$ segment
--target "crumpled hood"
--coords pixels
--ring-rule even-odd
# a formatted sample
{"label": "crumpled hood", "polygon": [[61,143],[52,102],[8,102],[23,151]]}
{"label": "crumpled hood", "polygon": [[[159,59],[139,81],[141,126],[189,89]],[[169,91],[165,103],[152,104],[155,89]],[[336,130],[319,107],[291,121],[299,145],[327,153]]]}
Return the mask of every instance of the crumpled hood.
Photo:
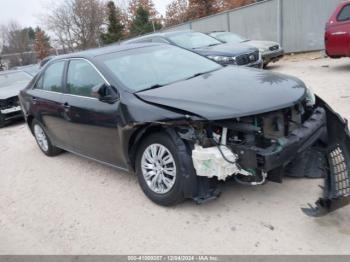
{"label": "crumpled hood", "polygon": [[297,78],[250,68],[245,68],[234,66],[230,66],[186,81],[182,81],[159,88],[146,91],[142,91],[134,94],[144,101],[157,105],[188,112],[209,120],[219,120],[247,116],[269,112],[292,106],[302,100],[306,94],[306,89],[304,83]]}
{"label": "crumpled hood", "polygon": [[26,87],[22,85],[10,85],[12,86],[0,87],[0,100],[4,100],[9,98],[11,97],[18,96],[20,91]]}
{"label": "crumpled hood", "polygon": [[208,56],[222,55],[223,56],[234,56],[251,53],[258,50],[256,48],[246,44],[234,43],[228,43],[224,44],[221,44],[213,46],[206,47],[194,49],[193,51],[194,51],[201,54],[201,55]]}
{"label": "crumpled hood", "polygon": [[260,48],[269,48],[273,46],[279,45],[280,46],[278,43],[270,41],[251,40],[245,43],[247,43],[247,44],[257,48],[259,49]]}

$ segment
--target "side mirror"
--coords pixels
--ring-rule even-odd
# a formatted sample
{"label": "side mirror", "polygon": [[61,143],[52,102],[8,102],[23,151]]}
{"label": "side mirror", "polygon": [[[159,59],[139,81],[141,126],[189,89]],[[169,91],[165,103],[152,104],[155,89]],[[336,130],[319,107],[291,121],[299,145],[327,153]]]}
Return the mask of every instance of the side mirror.
{"label": "side mirror", "polygon": [[96,98],[102,102],[111,103],[111,104],[115,102],[119,99],[119,95],[115,89],[108,85],[104,83],[102,84],[100,84],[93,87],[91,91],[91,97],[92,97]]}

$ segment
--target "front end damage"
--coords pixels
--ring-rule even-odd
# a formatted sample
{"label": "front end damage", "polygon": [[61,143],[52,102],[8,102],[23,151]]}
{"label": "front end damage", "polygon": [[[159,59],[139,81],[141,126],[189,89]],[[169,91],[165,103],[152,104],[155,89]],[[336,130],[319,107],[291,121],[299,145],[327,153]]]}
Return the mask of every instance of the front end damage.
{"label": "front end damage", "polygon": [[[218,183],[212,181],[224,181],[232,177],[240,184],[256,186],[263,184],[268,180],[274,182],[282,183],[284,176],[325,178],[324,195],[316,202],[316,206],[303,209],[304,213],[310,216],[321,216],[338,209],[350,203],[350,136],[347,123],[341,116],[336,113],[321,99],[317,98],[315,104],[305,101],[288,108],[264,114],[227,120],[202,122],[197,121],[187,125],[175,127],[177,134],[191,145],[193,165],[200,183],[196,194],[191,197],[199,202],[216,197],[219,193]],[[207,179],[211,183],[202,183]]]}

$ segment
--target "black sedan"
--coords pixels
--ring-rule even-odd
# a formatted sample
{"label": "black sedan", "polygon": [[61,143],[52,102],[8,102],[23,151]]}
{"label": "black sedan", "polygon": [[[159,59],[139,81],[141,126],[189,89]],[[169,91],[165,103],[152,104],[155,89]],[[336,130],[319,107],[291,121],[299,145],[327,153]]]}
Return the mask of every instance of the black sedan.
{"label": "black sedan", "polygon": [[232,178],[243,185],[256,186],[264,184],[268,180],[280,183],[284,175],[325,176],[327,185],[325,196],[318,201],[316,209],[305,209],[308,215],[321,215],[349,203],[349,166],[350,140],[346,121],[332,110],[328,105],[318,98],[296,78],[249,68],[233,66],[224,67],[192,52],[169,45],[155,44],[113,46],[59,57],[52,59],[19,96],[27,122],[41,150],[48,156],[54,156],[66,150],[123,170],[136,171],[141,186],[146,195],[156,203],[168,206],[189,198],[200,203],[216,197],[220,194],[220,182]]}
{"label": "black sedan", "polygon": [[33,76],[26,72],[18,70],[13,70],[7,71],[0,72],[0,127],[4,127],[5,125],[9,123],[13,120],[23,117],[21,109],[19,102],[18,97],[19,92],[26,87],[33,77]]}
{"label": "black sedan", "polygon": [[156,33],[132,39],[124,42],[124,44],[145,43],[149,42],[158,43],[165,43],[184,48],[192,51],[209,58],[222,65],[235,65],[259,68],[263,68],[263,61],[260,53],[258,49],[243,43],[223,43],[212,37],[199,32],[189,31],[177,31],[173,32]]}

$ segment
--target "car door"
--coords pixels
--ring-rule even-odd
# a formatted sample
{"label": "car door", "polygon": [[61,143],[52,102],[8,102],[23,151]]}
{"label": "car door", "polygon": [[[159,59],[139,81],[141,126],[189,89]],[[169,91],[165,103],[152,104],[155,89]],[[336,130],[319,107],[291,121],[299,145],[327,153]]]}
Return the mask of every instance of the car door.
{"label": "car door", "polygon": [[96,98],[92,97],[91,93],[93,87],[98,86],[104,83],[109,84],[105,79],[90,62],[84,59],[72,59],[69,63],[67,71],[66,82],[66,86],[67,90],[64,96],[64,100],[66,119],[69,126],[68,131],[73,143],[75,152],[90,158],[123,168],[126,168],[124,160],[122,156],[118,130],[119,116],[119,101],[112,103],[102,102]]}
{"label": "car door", "polygon": [[66,61],[63,60],[52,63],[47,68],[41,75],[35,84],[33,89],[27,92],[31,95],[32,103],[32,109],[36,119],[43,124],[51,140],[56,146],[70,148],[70,143],[65,124],[64,115],[64,109],[62,101],[64,88],[63,87],[63,79]]}
{"label": "car door", "polygon": [[338,55],[343,56],[345,55],[350,56],[350,3],[342,7],[336,15],[329,25],[328,31],[327,44],[329,51],[332,55]]}

